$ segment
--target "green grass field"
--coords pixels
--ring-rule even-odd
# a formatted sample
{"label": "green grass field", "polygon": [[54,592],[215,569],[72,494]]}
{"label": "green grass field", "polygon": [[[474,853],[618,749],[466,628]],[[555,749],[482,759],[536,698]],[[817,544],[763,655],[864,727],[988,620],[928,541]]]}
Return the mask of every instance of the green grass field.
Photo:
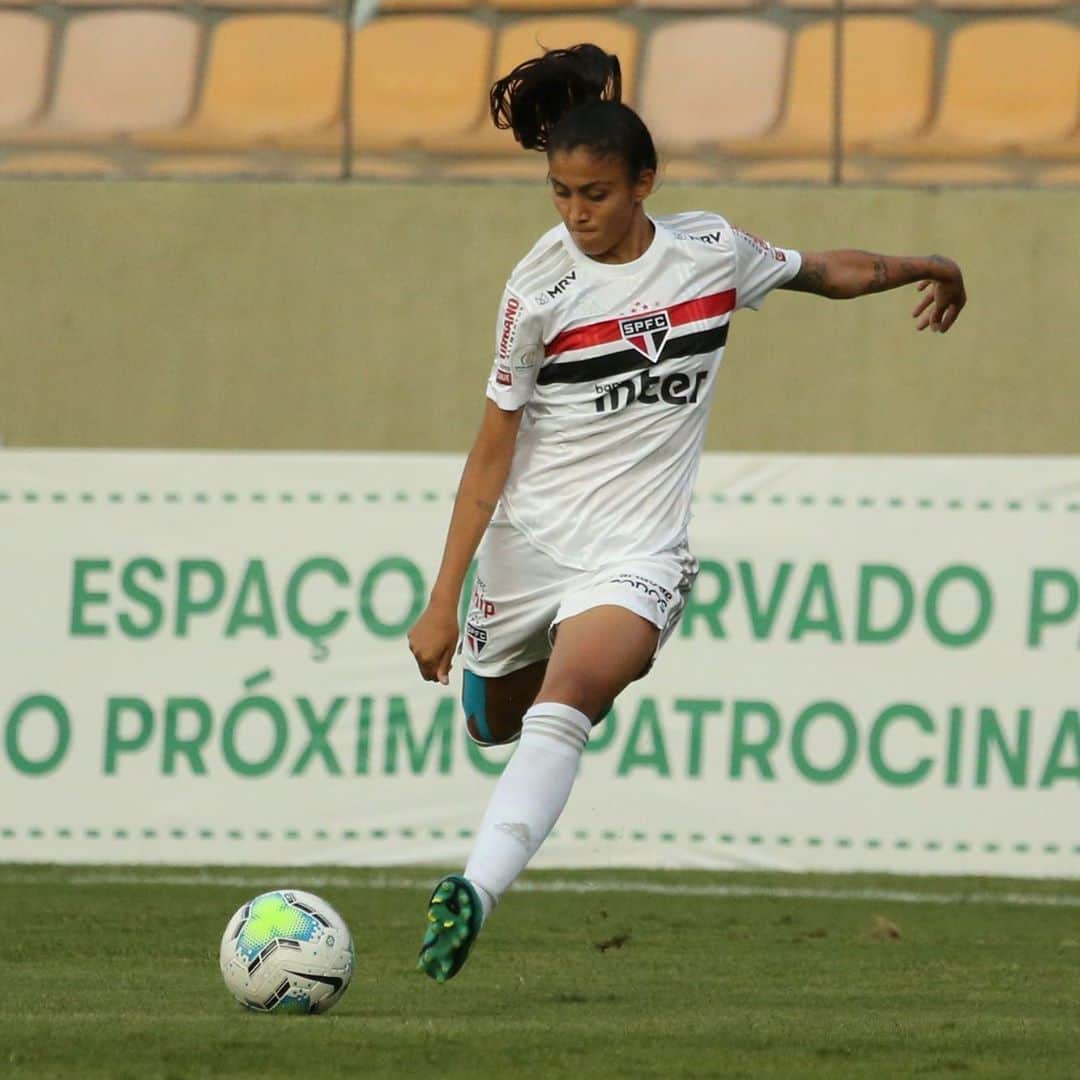
{"label": "green grass field", "polygon": [[[0,908],[6,915],[0,962],[6,997],[0,1013],[0,1076],[146,1078],[230,1077],[668,1077],[1080,1077],[1080,883],[759,874],[609,872],[528,874],[495,914],[461,976],[441,988],[413,971],[431,871],[66,868],[0,865]],[[326,1017],[276,1017],[248,1013],[229,998],[217,970],[217,941],[231,912],[257,892],[286,884],[325,896],[349,922],[357,944],[358,972],[342,1002]]]}

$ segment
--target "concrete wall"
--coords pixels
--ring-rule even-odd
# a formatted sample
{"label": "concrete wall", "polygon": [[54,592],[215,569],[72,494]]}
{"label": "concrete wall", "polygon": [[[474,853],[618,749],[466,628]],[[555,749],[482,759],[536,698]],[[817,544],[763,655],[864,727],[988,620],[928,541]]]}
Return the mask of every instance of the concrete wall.
{"label": "concrete wall", "polygon": [[[544,191],[533,186],[21,182],[0,182],[0,435],[9,445],[46,446],[465,450],[478,420],[492,347],[494,310],[506,275],[554,215]],[[1080,361],[1073,306],[1080,293],[1080,193],[989,190],[966,192],[687,187],[668,185],[649,201],[653,213],[699,207],[713,209],[777,243],[806,250],[850,246],[895,253],[947,253],[962,263],[970,302],[957,328],[945,337],[915,334],[909,317],[915,288],[841,304],[784,292],[735,319],[710,430],[710,449],[863,452],[1080,452]]]}

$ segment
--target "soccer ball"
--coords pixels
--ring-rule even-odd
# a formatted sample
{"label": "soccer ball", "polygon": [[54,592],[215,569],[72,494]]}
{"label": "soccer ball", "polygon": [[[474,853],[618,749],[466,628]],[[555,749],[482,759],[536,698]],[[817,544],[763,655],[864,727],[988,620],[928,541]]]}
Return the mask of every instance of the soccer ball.
{"label": "soccer ball", "polygon": [[283,889],[259,895],[241,907],[228,922],[220,946],[220,967],[227,988],[242,1005],[259,1012],[313,1014],[327,1011],[342,997],[354,973],[355,955],[350,933],[341,916],[320,897],[295,889]]}

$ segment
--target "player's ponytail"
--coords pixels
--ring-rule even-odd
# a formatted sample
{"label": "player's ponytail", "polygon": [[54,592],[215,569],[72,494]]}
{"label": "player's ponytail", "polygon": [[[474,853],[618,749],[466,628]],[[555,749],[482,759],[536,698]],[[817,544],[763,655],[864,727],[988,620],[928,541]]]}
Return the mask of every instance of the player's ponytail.
{"label": "player's ponytail", "polygon": [[522,62],[492,86],[490,93],[490,112],[496,128],[512,130],[516,140],[526,149],[552,152],[586,146],[599,156],[616,156],[624,161],[633,180],[646,169],[657,170],[656,149],[646,126],[632,109],[621,103],[622,84],[619,57],[588,43],[547,51],[542,56]]}
{"label": "player's ponytail", "polygon": [[496,128],[512,130],[516,140],[526,149],[548,150],[550,136],[557,123],[571,108],[592,102],[621,100],[621,70],[618,58],[591,44],[579,44],[569,48],[546,51],[542,56],[524,61],[493,85],[490,92],[490,110]]}

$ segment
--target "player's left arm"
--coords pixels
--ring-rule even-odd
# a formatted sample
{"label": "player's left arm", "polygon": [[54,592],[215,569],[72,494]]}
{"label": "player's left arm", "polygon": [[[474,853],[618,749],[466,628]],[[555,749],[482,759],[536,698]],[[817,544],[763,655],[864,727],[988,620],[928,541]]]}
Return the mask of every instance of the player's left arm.
{"label": "player's left arm", "polygon": [[798,273],[779,288],[810,293],[834,299],[849,299],[885,291],[914,283],[924,292],[913,312],[918,331],[928,328],[936,332],[946,332],[955,322],[967,300],[962,273],[955,261],[941,255],[921,256],[891,256],[856,250],[831,251],[802,253],[802,263]]}

